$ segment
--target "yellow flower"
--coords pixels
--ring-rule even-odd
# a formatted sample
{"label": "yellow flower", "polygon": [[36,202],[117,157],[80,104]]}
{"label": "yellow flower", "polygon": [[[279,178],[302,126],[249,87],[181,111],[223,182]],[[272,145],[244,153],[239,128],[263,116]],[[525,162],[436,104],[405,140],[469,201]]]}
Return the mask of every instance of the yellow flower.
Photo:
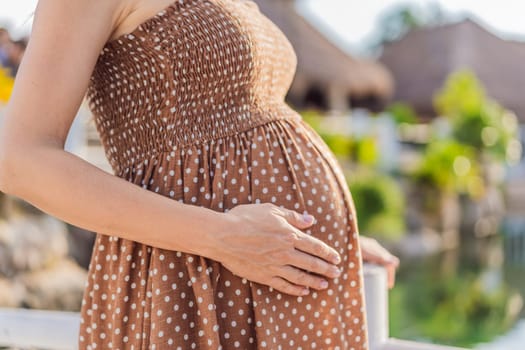
{"label": "yellow flower", "polygon": [[0,66],[0,104],[5,103],[7,103],[10,97],[13,87],[14,83],[14,79],[9,75],[8,70]]}

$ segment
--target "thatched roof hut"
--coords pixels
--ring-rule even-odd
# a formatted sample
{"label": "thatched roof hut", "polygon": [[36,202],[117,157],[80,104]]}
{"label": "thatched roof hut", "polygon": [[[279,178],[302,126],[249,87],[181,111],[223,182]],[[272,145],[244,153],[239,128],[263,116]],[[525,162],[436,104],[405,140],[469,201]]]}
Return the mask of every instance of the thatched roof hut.
{"label": "thatched roof hut", "polygon": [[517,114],[521,121],[525,123],[525,101],[522,90],[525,85],[525,72],[521,68],[525,59],[525,44],[517,41],[505,40],[494,34],[478,23],[470,19],[466,19],[460,22],[436,27],[417,29],[410,32],[400,40],[386,45],[380,59],[390,70],[394,76],[396,88],[393,99],[405,101],[413,105],[422,116],[434,116],[432,101],[432,96],[443,84],[449,74],[459,69],[466,68],[473,70],[484,85],[489,95],[497,100],[507,108],[512,110]]}
{"label": "thatched roof hut", "polygon": [[297,11],[295,1],[291,0],[255,0],[261,12],[265,15],[281,29],[293,46],[298,58],[297,72],[289,92],[288,100],[299,107],[304,107],[312,102],[322,108],[344,110],[352,106],[360,106],[372,109],[380,109],[390,98],[393,91],[393,80],[388,71],[380,64],[371,60],[359,59],[351,56],[331,41],[317,28]]}

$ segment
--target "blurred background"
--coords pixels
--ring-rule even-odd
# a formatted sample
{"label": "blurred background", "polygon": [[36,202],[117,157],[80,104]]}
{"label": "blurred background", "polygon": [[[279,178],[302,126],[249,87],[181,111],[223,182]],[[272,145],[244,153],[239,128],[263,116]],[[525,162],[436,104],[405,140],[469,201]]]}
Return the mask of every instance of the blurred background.
{"label": "blurred background", "polygon": [[[398,338],[481,349],[522,349],[525,338],[525,214],[525,161],[522,152],[525,134],[525,69],[525,22],[519,10],[521,1],[479,1],[313,0],[255,0],[261,11],[281,29],[293,45],[298,57],[297,73],[286,100],[322,136],[342,165],[356,205],[361,233],[375,238],[402,259],[395,288],[389,292],[390,335]],[[28,203],[0,194],[0,306],[79,311],[93,234],[46,216]],[[0,128],[3,107],[9,98],[18,67],[29,38],[34,0],[0,2]],[[65,149],[110,172],[88,109],[83,105],[71,129]]]}

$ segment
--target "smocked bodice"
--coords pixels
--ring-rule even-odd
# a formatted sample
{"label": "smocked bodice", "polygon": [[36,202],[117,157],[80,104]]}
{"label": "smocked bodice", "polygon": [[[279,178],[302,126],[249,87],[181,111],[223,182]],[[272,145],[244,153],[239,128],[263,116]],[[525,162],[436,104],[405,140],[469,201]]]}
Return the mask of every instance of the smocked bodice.
{"label": "smocked bodice", "polygon": [[284,35],[259,9],[255,2],[239,0],[175,0],[169,6],[145,21],[134,30],[106,43],[99,56],[89,85],[87,97],[109,162],[117,174],[125,167],[138,163],[148,155],[234,134],[275,119],[301,117],[283,101],[295,74],[297,58],[291,44]]}

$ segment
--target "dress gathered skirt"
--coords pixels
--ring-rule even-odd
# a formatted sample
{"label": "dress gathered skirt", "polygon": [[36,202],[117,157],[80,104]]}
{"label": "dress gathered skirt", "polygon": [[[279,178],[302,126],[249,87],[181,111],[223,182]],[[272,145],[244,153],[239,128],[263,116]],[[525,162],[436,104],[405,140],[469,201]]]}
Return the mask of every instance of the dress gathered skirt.
{"label": "dress gathered skirt", "polygon": [[[235,275],[216,261],[184,252],[165,250],[98,232],[92,254],[82,306],[79,342],[79,349],[317,349],[368,350],[362,269],[355,209],[340,164],[322,139],[284,100],[296,72],[297,58],[293,47],[278,27],[262,14],[255,2],[239,0],[175,0],[168,6],[143,22],[134,30],[106,43],[99,56],[89,85],[87,97],[106,155],[115,175],[155,193],[185,203],[224,212],[240,204],[269,202],[301,213],[306,212],[315,216],[316,222],[304,231],[334,247],[342,257],[340,278],[329,279],[329,288],[300,297],[289,295]],[[184,232],[188,227],[173,227]]]}

